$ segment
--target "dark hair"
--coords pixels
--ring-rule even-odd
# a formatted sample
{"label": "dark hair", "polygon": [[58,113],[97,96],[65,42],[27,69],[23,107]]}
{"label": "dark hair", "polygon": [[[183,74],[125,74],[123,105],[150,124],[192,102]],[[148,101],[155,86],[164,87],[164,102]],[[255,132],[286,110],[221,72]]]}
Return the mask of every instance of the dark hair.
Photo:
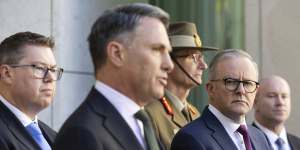
{"label": "dark hair", "polygon": [[10,36],[3,40],[0,44],[0,64],[15,64],[19,62],[22,58],[24,53],[22,50],[23,47],[27,45],[43,46],[48,47],[52,49],[54,46],[54,41],[52,38],[41,35],[36,33],[28,32],[19,32],[15,34]]}
{"label": "dark hair", "polygon": [[216,78],[217,74],[216,70],[216,66],[223,60],[228,59],[233,59],[237,57],[243,57],[249,59],[251,61],[257,72],[257,76],[258,74],[258,68],[257,64],[251,56],[246,52],[242,50],[238,49],[228,49],[221,51],[217,53],[217,54],[212,60],[209,66],[209,79],[211,80]]}
{"label": "dark hair", "polygon": [[88,38],[90,53],[93,61],[95,72],[97,68],[99,68],[105,63],[107,55],[106,52],[106,47],[109,42],[113,40],[117,40],[120,42],[124,42],[130,37],[121,37],[122,35],[126,35],[133,32],[136,28],[141,18],[146,17],[151,17],[159,19],[165,26],[167,29],[169,22],[169,16],[166,12],[159,8],[148,4],[142,3],[134,3],[132,4],[122,5],[108,10],[103,13],[96,21],[92,27],[91,32]]}

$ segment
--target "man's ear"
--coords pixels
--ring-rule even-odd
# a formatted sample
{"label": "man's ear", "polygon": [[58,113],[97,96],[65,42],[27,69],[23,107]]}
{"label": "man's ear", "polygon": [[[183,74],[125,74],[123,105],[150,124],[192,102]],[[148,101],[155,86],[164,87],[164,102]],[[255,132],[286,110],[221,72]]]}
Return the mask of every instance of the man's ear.
{"label": "man's ear", "polygon": [[207,94],[209,95],[213,94],[214,90],[214,87],[212,83],[211,82],[207,82],[209,83],[206,83],[205,87],[206,87]]}
{"label": "man's ear", "polygon": [[0,65],[0,81],[7,83],[12,83],[12,79],[13,75],[11,71],[11,68],[7,65]]}
{"label": "man's ear", "polygon": [[122,66],[124,62],[125,58],[125,49],[124,45],[116,41],[110,41],[107,45],[107,57],[108,61],[109,61],[114,65],[118,67]]}

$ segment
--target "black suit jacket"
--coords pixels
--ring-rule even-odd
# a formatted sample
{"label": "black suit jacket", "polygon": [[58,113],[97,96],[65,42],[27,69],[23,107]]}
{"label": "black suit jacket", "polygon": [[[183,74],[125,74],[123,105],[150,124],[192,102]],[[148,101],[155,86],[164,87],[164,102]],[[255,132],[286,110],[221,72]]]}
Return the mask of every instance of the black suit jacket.
{"label": "black suit jacket", "polygon": [[69,117],[60,130],[56,139],[54,146],[54,150],[144,150],[140,144],[131,129],[119,113],[115,108],[103,95],[93,88],[86,99],[74,113]]}
{"label": "black suit jacket", "polygon": [[[26,129],[14,114],[0,101],[0,150],[40,150],[39,146],[38,145],[27,131]],[[50,146],[52,146],[56,135],[56,132],[49,127],[47,125],[40,121],[38,121],[39,126],[41,129],[44,136],[48,142]]]}
{"label": "black suit jacket", "polygon": [[[289,133],[287,133],[287,136],[289,144],[292,150],[300,150],[300,138]],[[253,121],[252,125],[258,129],[259,129],[261,130]],[[268,143],[271,147],[271,144],[268,138],[267,137],[267,136],[264,132],[264,134],[268,141]]]}
{"label": "black suit jacket", "polygon": [[[201,117],[192,122],[180,130],[175,136],[172,142],[171,146],[171,150],[238,150],[234,143],[229,136],[219,120],[209,111],[207,107],[206,107]],[[266,139],[262,132],[252,126],[248,126],[249,135],[252,143],[253,150],[269,150],[272,148],[268,144]]]}

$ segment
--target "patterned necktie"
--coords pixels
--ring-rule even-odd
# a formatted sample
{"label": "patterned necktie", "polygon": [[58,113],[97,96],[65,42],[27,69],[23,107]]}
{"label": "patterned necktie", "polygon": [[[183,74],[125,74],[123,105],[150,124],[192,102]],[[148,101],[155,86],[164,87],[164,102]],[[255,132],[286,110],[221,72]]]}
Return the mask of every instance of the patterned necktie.
{"label": "patterned necktie", "polygon": [[283,149],[284,141],[283,139],[279,137],[275,142],[278,148],[278,150],[283,150],[284,148]]}
{"label": "patterned necktie", "polygon": [[187,107],[184,107],[182,111],[182,113],[186,119],[188,121],[186,122],[191,122],[192,121],[189,111]]}
{"label": "patterned necktie", "polygon": [[27,130],[31,135],[35,141],[40,147],[43,150],[51,150],[51,147],[50,146],[44,137],[37,123],[32,122],[32,123],[27,126],[26,127]]}
{"label": "patterned necktie", "polygon": [[245,125],[239,125],[241,126],[237,129],[237,133],[238,131],[241,135],[242,134],[245,145],[246,150],[252,150],[252,148],[249,135],[248,134],[247,130]]}
{"label": "patterned necktie", "polygon": [[141,110],[136,113],[135,116],[135,117],[143,122],[144,131],[145,139],[145,140],[147,144],[147,149],[150,150],[159,150],[159,146],[155,135],[154,132],[150,119],[148,115],[145,111],[141,109]]}

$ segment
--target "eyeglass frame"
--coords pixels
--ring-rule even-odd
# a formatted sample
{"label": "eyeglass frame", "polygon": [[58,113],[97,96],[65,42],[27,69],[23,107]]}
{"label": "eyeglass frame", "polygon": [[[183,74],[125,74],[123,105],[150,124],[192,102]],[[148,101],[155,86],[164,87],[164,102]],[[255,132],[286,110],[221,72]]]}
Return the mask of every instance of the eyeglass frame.
{"label": "eyeglass frame", "polygon": [[[252,93],[256,91],[259,86],[259,82],[258,82],[251,80],[242,80],[231,78],[228,77],[228,78],[219,79],[209,80],[213,82],[219,81],[223,81],[224,84],[226,89],[232,92],[236,91],[239,87],[242,82],[243,87],[245,91],[245,92],[250,93]],[[255,88],[251,91],[247,90],[247,88],[245,88],[244,84],[248,83],[247,82],[249,83],[250,82],[255,84]],[[234,89],[228,88],[228,82],[226,81],[231,80],[233,81],[231,82],[237,82],[239,83],[235,85],[236,87]]]}
{"label": "eyeglass frame", "polygon": [[[33,72],[34,76],[34,77],[38,79],[43,79],[43,82],[47,76],[47,75],[50,70],[53,74],[55,72],[53,71],[58,71],[57,75],[53,80],[53,81],[57,81],[61,79],[63,72],[64,71],[63,68],[57,67],[47,67],[45,66],[41,67],[36,64],[10,64],[7,66],[13,67],[11,68],[27,67],[31,67],[33,69],[34,73]],[[34,74],[38,69],[39,69],[43,70],[44,74],[43,77],[40,77]]]}

